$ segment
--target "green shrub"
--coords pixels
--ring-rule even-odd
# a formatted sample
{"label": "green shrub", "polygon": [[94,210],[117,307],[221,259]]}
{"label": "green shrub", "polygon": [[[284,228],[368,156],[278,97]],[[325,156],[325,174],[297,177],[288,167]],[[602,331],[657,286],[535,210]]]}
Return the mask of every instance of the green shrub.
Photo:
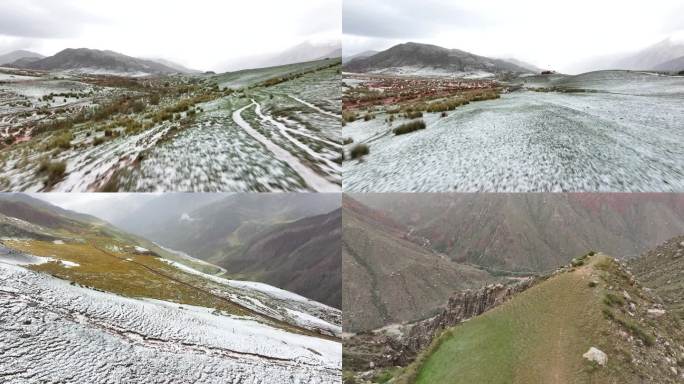
{"label": "green shrub", "polygon": [[50,187],[58,182],[63,178],[66,171],[66,163],[62,161],[60,162],[51,162],[45,159],[39,164],[38,173],[47,175],[46,186]]}
{"label": "green shrub", "polygon": [[603,302],[607,305],[612,307],[616,305],[616,304],[620,306],[624,305],[624,299],[621,297],[612,293],[606,293],[605,298],[604,296]]}
{"label": "green shrub", "polygon": [[370,151],[369,152],[369,147],[365,144],[357,144],[351,149],[350,153],[351,159],[355,159],[360,158],[365,155],[368,155]]}
{"label": "green shrub", "polygon": [[347,145],[353,143],[353,139],[349,137],[343,139],[343,145]]}
{"label": "green shrub", "polygon": [[372,381],[375,383],[379,383],[382,384],[386,383],[392,379],[393,377],[391,373],[387,371],[378,374],[374,377]]}
{"label": "green shrub", "polygon": [[342,113],[342,117],[345,122],[351,122],[355,121],[358,117],[358,116],[355,112],[351,111],[343,111]]}
{"label": "green shrub", "polygon": [[105,142],[106,141],[105,137],[101,136],[93,139],[93,145],[96,146],[97,146]]}
{"label": "green shrub", "polygon": [[410,119],[414,119],[423,117],[423,113],[420,111],[411,111],[406,113],[406,118]]}
{"label": "green shrub", "polygon": [[356,384],[356,381],[352,372],[348,372],[346,370],[343,374],[343,384]]}
{"label": "green shrub", "polygon": [[584,259],[582,258],[573,258],[571,261],[571,265],[574,267],[578,267],[584,265]]}
{"label": "green shrub", "polygon": [[401,125],[394,129],[393,131],[395,135],[400,135],[409,133],[418,130],[425,129],[427,124],[422,120],[416,120]]}
{"label": "green shrub", "polygon": [[158,105],[160,102],[160,95],[155,93],[150,96],[149,103],[152,105]]}
{"label": "green shrub", "polygon": [[370,113],[366,113],[363,118],[364,121],[369,121],[373,119],[375,117]]}
{"label": "green shrub", "polygon": [[610,309],[604,307],[603,309],[602,307],[602,312],[605,318],[611,320],[613,320],[615,317],[613,313]]}
{"label": "green shrub", "polygon": [[426,111],[431,113],[438,112],[442,112],[451,111],[462,105],[468,104],[468,101],[458,97],[457,98],[453,98],[441,101],[432,102],[426,107]]}
{"label": "green shrub", "polygon": [[648,333],[640,327],[637,323],[625,319],[617,318],[615,320],[620,324],[626,328],[635,336],[642,340],[646,346],[651,346],[655,344],[655,337]]}

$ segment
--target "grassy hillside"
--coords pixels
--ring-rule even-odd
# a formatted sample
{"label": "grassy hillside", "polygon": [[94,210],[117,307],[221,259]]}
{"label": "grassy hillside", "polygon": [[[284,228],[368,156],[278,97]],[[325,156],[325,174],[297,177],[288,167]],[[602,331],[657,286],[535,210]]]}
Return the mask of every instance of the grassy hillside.
{"label": "grassy hillside", "polygon": [[216,82],[222,88],[240,88],[259,84],[269,80],[302,74],[333,65],[339,65],[342,59],[334,58],[301,63],[297,63],[271,67],[252,69],[248,69],[220,74],[212,77],[212,81]]}
{"label": "grassy hillside", "polygon": [[[680,326],[668,313],[658,316],[650,316],[647,311],[656,307],[654,301],[614,259],[602,254],[587,257],[576,267],[568,267],[502,305],[482,315],[446,331],[407,369],[397,382],[402,383],[608,383],[677,383],[677,360],[681,359],[679,347],[684,340]],[[607,365],[601,366],[581,357],[593,346],[608,354]]]}
{"label": "grassy hillside", "polygon": [[203,290],[191,284],[192,279],[161,259],[148,254],[141,254],[135,251],[132,245],[118,243],[104,237],[87,235],[85,242],[58,244],[51,242],[28,240],[10,240],[4,242],[8,247],[38,256],[49,257],[54,261],[31,266],[31,269],[48,273],[59,278],[105,291],[131,297],[153,298],[185,304],[216,308],[233,314],[244,315],[248,313],[241,307],[221,298],[209,295]]}

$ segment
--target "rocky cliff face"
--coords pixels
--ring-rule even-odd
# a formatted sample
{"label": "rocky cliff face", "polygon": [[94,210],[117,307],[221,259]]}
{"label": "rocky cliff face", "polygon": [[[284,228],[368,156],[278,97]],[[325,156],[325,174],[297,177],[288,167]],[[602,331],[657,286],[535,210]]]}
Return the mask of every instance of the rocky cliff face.
{"label": "rocky cliff face", "polygon": [[436,316],[417,322],[404,325],[391,326],[372,332],[361,333],[345,340],[344,347],[345,354],[344,363],[345,369],[360,371],[372,368],[396,366],[405,366],[412,362],[420,351],[427,347],[442,330],[479,315],[503,303],[516,294],[529,288],[538,282],[540,278],[526,278],[513,285],[491,284],[479,289],[462,291],[449,298],[446,307]]}
{"label": "rocky cliff face", "polygon": [[492,284],[477,290],[468,290],[461,292],[450,298],[446,307],[440,314],[432,318],[417,323],[410,327],[405,336],[394,345],[396,351],[395,362],[399,365],[405,365],[414,359],[417,353],[429,345],[435,336],[443,330],[483,313],[501,304],[514,295],[525,290],[534,284],[538,280],[533,278],[527,278],[514,285]]}

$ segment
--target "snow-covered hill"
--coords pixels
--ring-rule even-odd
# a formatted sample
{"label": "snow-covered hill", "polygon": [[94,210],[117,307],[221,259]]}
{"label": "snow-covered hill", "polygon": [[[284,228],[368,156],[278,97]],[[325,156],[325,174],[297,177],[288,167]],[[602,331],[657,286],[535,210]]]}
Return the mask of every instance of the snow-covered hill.
{"label": "snow-covered hill", "polygon": [[338,383],[341,370],[341,343],[334,341],[293,333],[263,324],[246,317],[228,315],[209,309],[156,300],[134,299],[81,287],[20,266],[0,262],[0,371],[5,382],[58,382],[81,383],[107,382],[150,383],[172,382],[177,383]]}

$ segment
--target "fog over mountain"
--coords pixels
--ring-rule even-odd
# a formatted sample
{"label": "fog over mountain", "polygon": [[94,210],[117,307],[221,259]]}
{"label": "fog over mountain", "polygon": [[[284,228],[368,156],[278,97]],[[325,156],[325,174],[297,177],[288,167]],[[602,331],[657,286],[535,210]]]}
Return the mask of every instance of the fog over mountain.
{"label": "fog over mountain", "polygon": [[[538,0],[528,0],[506,3],[481,2],[470,0],[455,2],[436,0],[417,2],[408,0],[367,2],[359,0],[344,1],[343,18],[343,42],[345,58],[369,50],[381,51],[396,45],[410,41],[461,50],[488,57],[513,58],[526,62],[535,67],[573,74],[598,69],[633,69],[632,62],[619,62],[670,37],[677,44],[684,35],[684,23],[679,15],[684,14],[684,5],[678,0],[657,0],[646,5],[641,2],[597,2],[582,0],[553,7],[546,2]],[[612,60],[605,60],[608,55]]]}
{"label": "fog over mountain", "polygon": [[314,3],[302,0],[279,2],[260,0],[245,2],[219,2],[208,0],[197,0],[190,5],[183,0],[97,2],[77,0],[55,2],[36,0],[3,0],[0,15],[0,55],[19,50],[27,50],[46,56],[51,56],[67,48],[86,48],[116,51],[133,57],[169,60],[191,69],[221,71],[227,69],[221,65],[229,60],[266,55],[275,55],[304,41],[329,41],[339,39],[341,28],[341,0],[322,0]]}

